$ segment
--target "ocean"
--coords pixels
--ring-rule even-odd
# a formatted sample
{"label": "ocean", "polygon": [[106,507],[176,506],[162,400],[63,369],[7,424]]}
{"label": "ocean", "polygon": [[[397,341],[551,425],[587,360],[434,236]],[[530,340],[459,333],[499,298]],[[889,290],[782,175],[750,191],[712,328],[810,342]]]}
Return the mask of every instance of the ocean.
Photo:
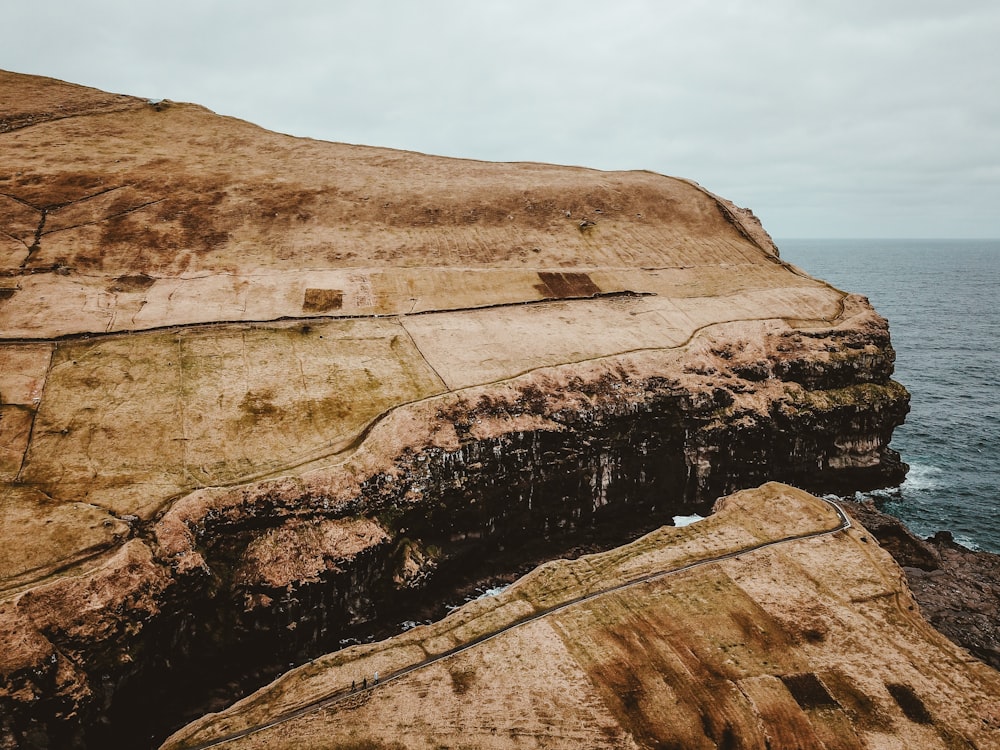
{"label": "ocean", "polygon": [[911,467],[903,485],[867,493],[886,512],[898,517],[916,534],[927,537],[939,530],[950,530],[957,541],[971,548],[1000,553],[1000,240],[841,240],[789,239],[776,241],[783,259],[841,289],[866,295],[879,313],[889,320],[892,342],[897,354],[895,376],[912,393],[911,410],[904,425],[896,430],[891,445]]}

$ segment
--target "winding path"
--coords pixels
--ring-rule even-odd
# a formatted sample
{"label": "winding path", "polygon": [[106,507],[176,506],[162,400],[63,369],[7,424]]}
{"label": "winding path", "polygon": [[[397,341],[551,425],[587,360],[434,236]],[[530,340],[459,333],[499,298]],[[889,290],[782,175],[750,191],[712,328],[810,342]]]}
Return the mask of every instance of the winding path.
{"label": "winding path", "polygon": [[829,536],[852,527],[848,516],[839,504],[826,498],[819,498],[835,510],[840,520],[835,528],[793,535],[745,547],[739,550],[711,556],[675,567],[643,575],[598,591],[586,594],[536,612],[513,622],[497,630],[384,676],[378,683],[372,683],[365,688],[353,690],[347,689],[314,700],[298,708],[280,715],[268,721],[195,745],[179,745],[186,750],[205,750],[244,738],[314,712],[333,706],[354,696],[370,693],[385,684],[402,679],[414,672],[445,660],[501,636],[510,631],[572,607],[618,591],[704,566],[739,557],[743,555],[786,543]]}

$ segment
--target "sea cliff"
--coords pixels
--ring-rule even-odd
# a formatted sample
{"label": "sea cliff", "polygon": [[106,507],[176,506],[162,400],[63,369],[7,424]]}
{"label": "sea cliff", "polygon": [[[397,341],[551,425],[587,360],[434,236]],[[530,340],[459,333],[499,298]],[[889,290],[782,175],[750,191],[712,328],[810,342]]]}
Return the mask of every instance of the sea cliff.
{"label": "sea cliff", "polygon": [[[1,72],[0,131],[6,166],[0,177],[0,322],[0,483],[5,517],[0,588],[0,737],[7,746],[153,746],[183,722],[266,681],[288,666],[443,606],[459,587],[588,545],[617,545],[682,513],[707,513],[718,496],[776,479],[822,494],[899,483],[907,468],[887,445],[909,407],[907,390],[891,379],[894,356],[886,323],[865,299],[831,287],[784,262],[754,215],[688,181],[645,172],[614,173],[538,164],[492,164],[290,138],[186,104],[146,101],[35,77]],[[191,682],[207,686],[192,704],[182,702]],[[161,705],[157,717],[138,715],[135,706]]]}

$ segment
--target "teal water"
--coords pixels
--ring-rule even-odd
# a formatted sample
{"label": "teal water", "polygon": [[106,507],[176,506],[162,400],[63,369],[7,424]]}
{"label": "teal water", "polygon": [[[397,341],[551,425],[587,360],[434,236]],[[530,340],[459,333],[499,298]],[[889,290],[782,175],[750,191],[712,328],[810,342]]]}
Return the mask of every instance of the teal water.
{"label": "teal water", "polygon": [[895,432],[891,445],[912,468],[902,486],[867,493],[886,511],[902,519],[917,535],[926,536],[943,529],[952,531],[957,541],[974,548],[1000,553],[1000,341],[1000,240],[786,240],[776,242],[784,259],[843,290],[864,294],[889,322],[892,341],[897,354],[895,378],[912,392],[911,411],[905,424]]}

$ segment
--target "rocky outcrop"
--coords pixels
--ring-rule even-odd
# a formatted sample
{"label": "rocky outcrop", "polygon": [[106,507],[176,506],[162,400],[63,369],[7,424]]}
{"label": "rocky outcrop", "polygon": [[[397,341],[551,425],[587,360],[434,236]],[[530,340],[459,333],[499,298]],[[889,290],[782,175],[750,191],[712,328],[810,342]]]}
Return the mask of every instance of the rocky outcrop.
{"label": "rocky outcrop", "polygon": [[1000,555],[970,550],[955,542],[948,532],[939,532],[927,542],[940,555],[941,565],[936,569],[906,568],[907,579],[924,615],[939,631],[983,661],[1000,670]]}
{"label": "rocky outcrop", "polygon": [[[489,164],[288,138],[184,104],[149,102],[2,72],[3,89],[17,100],[0,135],[10,173],[0,175],[0,431],[0,489],[5,517],[0,555],[0,627],[10,645],[0,659],[0,738],[10,746],[151,746],[185,720],[270,679],[290,664],[440,610],[457,587],[584,547],[616,545],[681,513],[707,512],[717,496],[776,478],[822,493],[896,484],[906,471],[888,441],[907,411],[908,393],[891,378],[894,357],[886,323],[868,304],[786,265],[755,217],[689,182],[644,172],[614,173],[537,164]],[[156,703],[164,723],[156,725],[136,707]]]}

